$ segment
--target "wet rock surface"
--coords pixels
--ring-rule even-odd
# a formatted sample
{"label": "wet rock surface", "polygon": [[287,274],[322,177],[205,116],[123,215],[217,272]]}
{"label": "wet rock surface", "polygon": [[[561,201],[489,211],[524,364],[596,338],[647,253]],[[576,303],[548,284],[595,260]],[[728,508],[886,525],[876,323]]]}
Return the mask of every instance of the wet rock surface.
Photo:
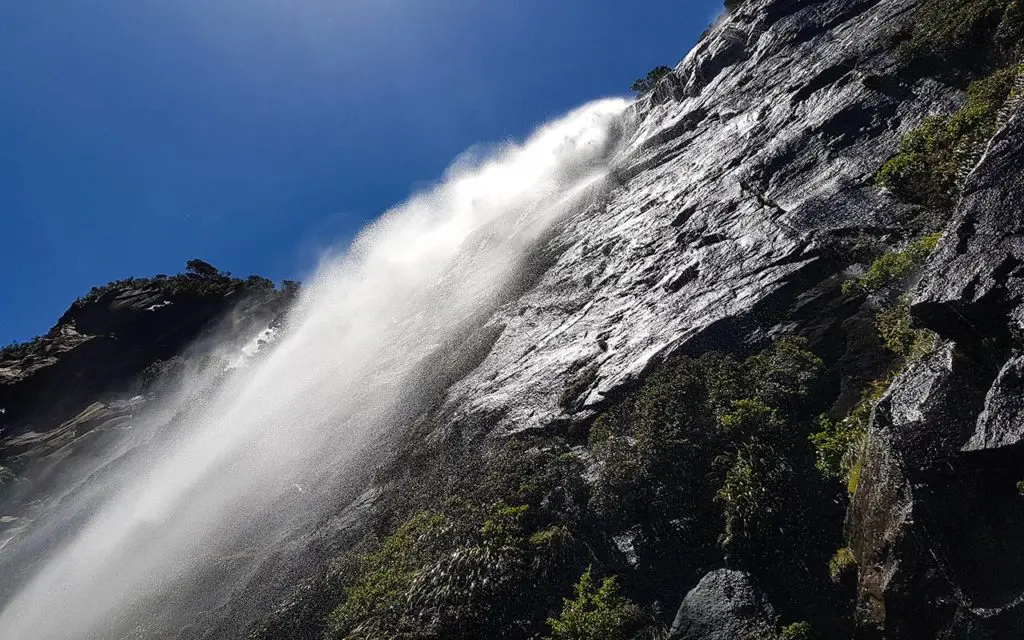
{"label": "wet rock surface", "polygon": [[745,572],[725,569],[720,569],[707,574],[700,581],[683,599],[670,630],[669,637],[673,640],[733,640],[737,638],[756,637],[770,633],[775,623],[775,613],[767,598],[755,585],[751,576]]}
{"label": "wet rock surface", "polygon": [[[899,136],[931,112],[949,110],[959,101],[958,92],[926,78],[909,85],[896,78],[887,32],[915,5],[912,1],[843,1],[825,3],[749,2],[714,28],[703,42],[635,108],[636,130],[614,173],[617,181],[599,203],[568,218],[548,246],[555,259],[533,287],[498,311],[487,325],[501,332],[486,359],[448,393],[448,408],[457,418],[479,413],[502,415],[495,432],[509,432],[586,420],[611,397],[671,354],[710,348],[741,350],[764,338],[764,331],[783,321],[795,327],[811,317],[791,313],[800,296],[853,263],[845,251],[855,238],[899,234],[898,221],[907,209],[868,185],[871,176],[898,145]],[[891,92],[870,88],[860,79],[869,72],[889,79]],[[582,370],[592,371],[590,385],[568,384]],[[842,322],[851,309],[836,309],[831,322]],[[568,388],[576,397],[571,403],[561,397]],[[838,299],[838,279],[830,293]]]}
{"label": "wet rock surface", "polygon": [[[633,107],[630,136],[607,183],[591,205],[569,214],[535,251],[499,309],[467,330],[465,342],[438,356],[411,416],[439,405],[437,425],[452,442],[532,432],[570,436],[662,362],[714,349],[745,355],[777,334],[800,333],[836,368],[837,406],[848,410],[864,382],[878,377],[890,363],[868,360],[874,346],[872,307],[839,292],[861,243],[898,246],[906,234],[905,221],[922,213],[872,186],[872,177],[908,131],[931,113],[950,113],[962,100],[962,91],[929,79],[900,76],[891,42],[918,3],[913,0],[748,0],[717,24],[678,67]],[[941,336],[938,348],[898,376],[876,409],[861,456],[861,475],[847,515],[848,541],[859,564],[856,618],[864,638],[1016,638],[1024,629],[1024,503],[1015,484],[1024,476],[1022,358],[1017,351],[1024,324],[1024,114],[1009,119],[967,181],[962,200],[911,301],[914,317]],[[0,407],[8,408],[0,450],[60,459],[83,433],[101,435],[122,425],[131,408],[112,404],[107,390],[125,391],[147,364],[173,356],[238,302],[235,298],[170,300],[146,288],[118,293],[64,319],[29,359],[0,363]],[[270,637],[314,637],[335,593],[313,606],[300,593],[321,590],[315,568],[353,539],[357,523],[331,521],[303,529],[249,581],[261,595],[231,594],[181,637],[243,637],[254,616],[306,574],[313,574],[280,609]],[[723,568],[709,573],[686,595],[673,624],[673,637],[721,639],[774,631],[777,614],[748,574]],[[349,498],[368,495],[361,485],[339,499],[338,512],[360,521],[369,507]]]}
{"label": "wet rock surface", "polygon": [[997,135],[966,182],[963,196],[914,296],[912,310],[921,322],[949,342],[897,379],[877,409],[864,455],[865,469],[849,515],[848,525],[860,565],[860,621],[881,637],[914,638],[1017,638],[1024,629],[1024,558],[1018,542],[1024,529],[1024,501],[1017,486],[1024,468],[1024,449],[1020,448],[1022,395],[1021,358],[1017,355],[1021,308],[1021,212],[1024,205],[1024,119],[1018,111]]}

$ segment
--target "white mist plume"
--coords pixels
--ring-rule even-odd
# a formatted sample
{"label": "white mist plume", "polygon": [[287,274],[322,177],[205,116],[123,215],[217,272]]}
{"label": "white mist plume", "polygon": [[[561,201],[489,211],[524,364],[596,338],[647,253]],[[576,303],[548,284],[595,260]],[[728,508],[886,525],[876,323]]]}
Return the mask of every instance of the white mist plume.
{"label": "white mist plume", "polygon": [[[514,275],[529,247],[565,211],[584,205],[587,191],[602,183],[622,131],[625,100],[604,100],[587,105],[544,127],[521,146],[506,145],[481,162],[455,164],[441,184],[395,208],[361,234],[344,256],[323,261],[289,318],[286,331],[270,353],[237,370],[207,398],[183,393],[177,407],[181,428],[126,460],[102,489],[101,504],[14,595],[0,614],[0,640],[142,637],[159,625],[139,612],[162,610],[170,617],[189,610],[188,586],[226,550],[242,548],[257,556],[299,519],[311,522],[331,507],[313,485],[351,462],[361,443],[378,432],[404,400],[400,393],[416,366],[474,315],[496,302],[495,295]],[[239,560],[254,566],[258,556]],[[61,524],[60,510],[50,518]]]}

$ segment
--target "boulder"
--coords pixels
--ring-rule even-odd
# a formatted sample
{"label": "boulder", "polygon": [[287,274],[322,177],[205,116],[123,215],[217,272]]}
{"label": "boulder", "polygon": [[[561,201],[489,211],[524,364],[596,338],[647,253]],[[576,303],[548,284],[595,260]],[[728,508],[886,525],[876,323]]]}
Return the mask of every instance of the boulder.
{"label": "boulder", "polygon": [[670,631],[670,640],[734,640],[770,633],[774,630],[776,615],[766,596],[757,587],[748,573],[726,569],[719,569],[706,574],[694,588],[688,592],[678,610]]}

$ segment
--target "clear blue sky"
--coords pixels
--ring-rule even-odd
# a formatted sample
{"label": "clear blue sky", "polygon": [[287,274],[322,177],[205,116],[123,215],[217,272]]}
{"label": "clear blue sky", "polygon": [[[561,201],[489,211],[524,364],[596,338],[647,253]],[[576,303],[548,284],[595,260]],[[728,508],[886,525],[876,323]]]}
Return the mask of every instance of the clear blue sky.
{"label": "clear blue sky", "polygon": [[593,98],[627,93],[631,81],[657,64],[675,65],[721,8],[721,0],[191,0],[7,0],[0,11],[0,345],[45,332],[70,303],[93,286],[124,277],[180,272],[188,259],[198,256],[240,276],[256,273],[275,279],[302,277],[325,247],[350,238],[365,222],[439,176],[452,159],[472,144],[522,137],[540,122]]}

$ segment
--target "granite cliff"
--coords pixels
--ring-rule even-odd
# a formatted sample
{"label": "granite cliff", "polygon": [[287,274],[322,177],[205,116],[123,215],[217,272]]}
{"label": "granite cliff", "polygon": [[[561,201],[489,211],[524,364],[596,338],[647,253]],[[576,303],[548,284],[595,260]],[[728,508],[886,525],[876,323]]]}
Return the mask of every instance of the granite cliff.
{"label": "granite cliff", "polygon": [[[1024,636],[1024,443],[1021,339],[1024,305],[1024,134],[1023,11],[1018,0],[747,0],[735,3],[681,62],[630,107],[608,187],[541,236],[516,279],[454,339],[418,365],[404,408],[362,454],[365,464],[339,483],[329,517],[301,524],[261,566],[221,593],[212,577],[192,618],[159,628],[155,636],[283,638],[775,638],[1004,639]],[[30,478],[57,470],[78,438],[128,422],[144,369],[180,354],[214,324],[233,323],[241,342],[282,315],[287,296],[254,280],[209,294],[169,293],[148,281],[121,285],[75,304],[44,339],[0,363],[1,456],[22,480],[7,480],[10,536],[27,525]]]}

